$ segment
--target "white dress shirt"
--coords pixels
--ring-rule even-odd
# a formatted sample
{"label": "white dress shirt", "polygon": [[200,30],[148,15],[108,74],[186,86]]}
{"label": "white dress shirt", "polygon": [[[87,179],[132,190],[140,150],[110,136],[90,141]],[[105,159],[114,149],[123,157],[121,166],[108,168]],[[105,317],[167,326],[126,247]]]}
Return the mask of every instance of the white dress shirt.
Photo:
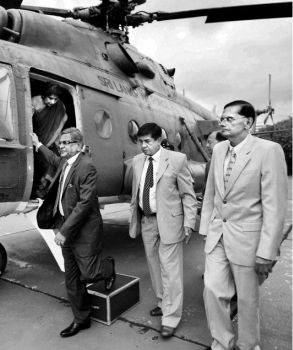
{"label": "white dress shirt", "polygon": [[64,212],[63,210],[62,203],[61,201],[64,188],[64,185],[69,172],[73,164],[79,156],[80,152],[78,153],[72,157],[68,159],[67,160],[67,165],[64,172],[63,180],[61,184],[61,188],[59,201],[58,205],[59,211],[62,216],[64,216]]}
{"label": "white dress shirt", "polygon": [[[150,188],[150,194],[149,198],[150,202],[150,208],[152,212],[152,213],[156,213],[157,209],[156,206],[156,182],[159,163],[161,151],[161,146],[160,149],[152,156],[153,160],[153,187]],[[141,177],[139,189],[139,205],[142,210],[143,210],[143,192],[146,175],[149,163],[149,160],[150,156],[146,156],[144,165]]]}

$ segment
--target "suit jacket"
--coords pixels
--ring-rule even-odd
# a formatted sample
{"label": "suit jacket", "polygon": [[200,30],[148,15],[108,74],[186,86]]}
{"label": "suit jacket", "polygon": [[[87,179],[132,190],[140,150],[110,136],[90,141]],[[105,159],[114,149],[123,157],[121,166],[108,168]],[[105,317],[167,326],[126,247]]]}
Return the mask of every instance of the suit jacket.
{"label": "suit jacket", "polygon": [[[184,154],[167,150],[162,148],[161,151],[157,176],[156,198],[157,214],[157,220],[161,241],[165,244],[169,244],[176,243],[184,239],[184,234],[183,225],[194,229],[196,218],[196,198],[193,189],[193,181],[187,165],[187,160]],[[146,157],[143,153],[134,157],[133,164],[132,200],[131,201],[130,236],[134,238],[141,234],[141,211],[139,208],[139,187],[143,168]]]}
{"label": "suit jacket", "polygon": [[210,253],[214,248],[223,234],[225,248],[228,259],[236,264],[254,267],[256,256],[271,260],[275,260],[281,240],[284,221],[287,208],[287,180],[286,165],[283,151],[279,144],[248,135],[247,143],[240,151],[230,177],[226,190],[224,188],[224,161],[230,141],[225,141],[216,145],[214,149],[203,203],[200,230],[201,234],[207,235],[205,249],[205,253]]}
{"label": "suit jacket", "polygon": [[[70,246],[76,250],[79,256],[90,256],[102,250],[102,221],[99,208],[99,204],[97,192],[97,171],[91,160],[87,155],[80,153],[77,159],[72,165],[66,178],[61,199],[64,215],[65,222],[59,229],[62,235],[66,237],[65,244]],[[53,216],[53,210],[57,194],[60,176],[65,159],[58,157],[46,147],[42,145],[38,151],[42,153],[47,162],[57,167],[57,172],[49,188],[48,193],[44,201],[37,214],[37,218],[39,227],[44,229],[55,228],[55,219]]]}

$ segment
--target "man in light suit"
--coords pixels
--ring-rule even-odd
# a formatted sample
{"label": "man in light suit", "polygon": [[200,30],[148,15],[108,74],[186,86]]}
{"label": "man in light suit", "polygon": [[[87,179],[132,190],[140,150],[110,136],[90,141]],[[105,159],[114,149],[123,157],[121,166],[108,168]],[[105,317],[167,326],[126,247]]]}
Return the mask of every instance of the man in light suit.
{"label": "man in light suit", "polygon": [[74,316],[73,322],[60,333],[61,337],[70,337],[82,330],[90,327],[90,319],[91,303],[86,287],[86,283],[104,280],[106,290],[110,290],[115,280],[114,258],[109,257],[101,259],[102,243],[102,223],[97,192],[97,171],[90,157],[82,152],[83,144],[83,138],[79,129],[71,128],[62,131],[59,143],[61,158],[40,143],[36,134],[32,134],[33,143],[37,150],[49,164],[55,166],[57,170],[44,201],[37,214],[38,227],[45,229],[54,229],[56,234],[55,239],[56,244],[61,246],[64,259],[65,271],[65,280],[68,297]]}
{"label": "man in light suit", "polygon": [[187,165],[187,160],[184,154],[164,149],[160,146],[162,131],[156,123],[146,123],[138,130],[138,141],[143,153],[133,158],[133,175],[130,228],[130,236],[134,238],[142,234],[153,289],[159,304],[149,313],[153,316],[162,316],[161,336],[165,338],[171,337],[180,321],[182,313],[183,297],[183,240],[187,243],[195,226],[196,214],[196,198],[193,189],[193,181]]}
{"label": "man in light suit", "polygon": [[[222,133],[229,140],[217,144],[214,149],[203,203],[200,230],[200,234],[207,235],[205,244],[206,262],[204,280],[205,284],[204,297],[208,323],[213,339],[211,350],[238,349],[245,350],[260,349],[259,320],[259,286],[272,270],[272,265],[276,257],[281,240],[287,204],[287,180],[285,159],[283,151],[279,144],[252,136],[249,131],[255,120],[255,111],[252,105],[245,101],[234,101],[225,106],[220,122]],[[230,300],[235,292],[236,287],[238,298],[238,339],[236,343],[230,319]]]}

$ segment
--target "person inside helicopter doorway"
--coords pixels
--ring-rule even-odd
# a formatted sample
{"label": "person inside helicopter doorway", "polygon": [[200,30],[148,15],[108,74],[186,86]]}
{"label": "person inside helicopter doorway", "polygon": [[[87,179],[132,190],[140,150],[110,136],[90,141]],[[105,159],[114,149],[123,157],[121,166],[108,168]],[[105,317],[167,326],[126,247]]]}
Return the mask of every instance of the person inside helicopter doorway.
{"label": "person inside helicopter doorway", "polygon": [[[33,130],[40,140],[45,146],[58,155],[58,148],[57,144],[62,130],[68,118],[67,116],[65,107],[63,103],[60,99],[61,93],[61,88],[57,84],[51,83],[47,83],[42,94],[32,97],[32,107],[33,117],[32,115]],[[44,198],[45,195],[53,177],[56,169],[44,162],[42,158],[35,151],[34,158],[34,167],[35,171],[33,187],[33,197]]]}

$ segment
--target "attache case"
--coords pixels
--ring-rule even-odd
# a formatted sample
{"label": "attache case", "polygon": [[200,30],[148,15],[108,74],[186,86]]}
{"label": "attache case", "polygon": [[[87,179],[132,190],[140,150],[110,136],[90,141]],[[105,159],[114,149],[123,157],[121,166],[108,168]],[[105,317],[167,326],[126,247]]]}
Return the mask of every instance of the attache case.
{"label": "attache case", "polygon": [[132,276],[117,273],[115,282],[112,291],[106,291],[104,287],[104,281],[100,281],[87,286],[88,293],[90,294],[92,306],[91,316],[93,319],[108,325],[112,323],[124,312],[138,303],[140,298],[139,287],[139,278]]}

